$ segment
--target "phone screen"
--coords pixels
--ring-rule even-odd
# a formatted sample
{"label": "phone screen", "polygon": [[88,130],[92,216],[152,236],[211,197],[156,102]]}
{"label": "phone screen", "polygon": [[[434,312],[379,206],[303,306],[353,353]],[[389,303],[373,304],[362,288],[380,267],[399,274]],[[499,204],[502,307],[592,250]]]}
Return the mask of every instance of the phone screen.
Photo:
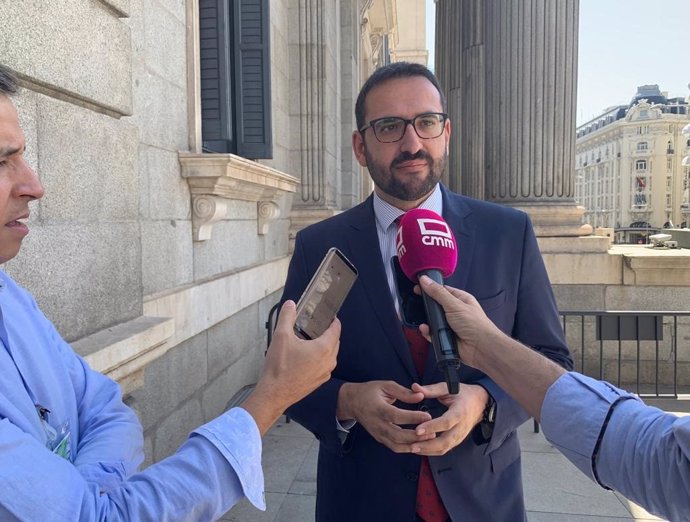
{"label": "phone screen", "polygon": [[330,248],[300,299],[297,305],[297,319],[295,325],[295,330],[297,334],[306,339],[313,339],[319,336],[329,327],[349,292],[357,277],[357,270],[347,258],[337,248]]}

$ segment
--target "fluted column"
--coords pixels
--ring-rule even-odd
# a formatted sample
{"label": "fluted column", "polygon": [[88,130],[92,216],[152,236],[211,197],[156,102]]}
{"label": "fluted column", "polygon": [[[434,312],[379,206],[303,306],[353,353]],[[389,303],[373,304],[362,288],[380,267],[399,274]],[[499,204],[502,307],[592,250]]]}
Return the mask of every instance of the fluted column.
{"label": "fluted column", "polygon": [[299,169],[301,182],[295,202],[296,206],[323,206],[325,202],[324,136],[324,114],[325,84],[324,77],[325,73],[324,62],[325,47],[324,40],[324,26],[325,18],[320,0],[298,0],[297,25],[293,28],[300,39],[295,48],[299,64],[299,72],[295,79],[299,88],[294,94],[299,98],[292,101],[298,103],[299,131],[296,135],[299,140]]}
{"label": "fluted column", "polygon": [[340,105],[340,87],[335,65],[340,33],[338,3],[334,0],[296,0],[290,3],[290,29],[289,34],[290,52],[290,141],[291,145],[290,170],[300,181],[293,202],[291,214],[291,236],[306,225],[319,221],[335,213],[339,205],[340,169],[338,165],[341,134],[336,123]]}
{"label": "fluted column", "polygon": [[452,188],[471,196],[521,208],[529,213],[539,236],[577,236],[592,233],[589,225],[580,225],[584,208],[576,206],[574,199],[574,160],[577,59],[578,0],[437,0],[436,71],[448,94],[450,118],[453,123],[453,138],[448,182]]}

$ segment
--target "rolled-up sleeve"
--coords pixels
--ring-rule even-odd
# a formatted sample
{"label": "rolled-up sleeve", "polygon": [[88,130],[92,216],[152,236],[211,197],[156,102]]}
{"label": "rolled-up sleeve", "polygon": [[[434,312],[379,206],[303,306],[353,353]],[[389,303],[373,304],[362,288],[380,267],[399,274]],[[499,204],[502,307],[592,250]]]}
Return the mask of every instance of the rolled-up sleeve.
{"label": "rolled-up sleeve", "polygon": [[635,395],[617,388],[610,384],[572,372],[562,376],[549,388],[543,403],[541,420],[545,437],[584,473],[604,487],[617,490],[652,513],[674,520],[689,520],[690,506],[690,417],[680,417],[645,404]]}
{"label": "rolled-up sleeve", "polygon": [[582,471],[593,480],[597,480],[593,457],[607,420],[610,418],[611,408],[622,400],[639,400],[635,396],[602,381],[598,381],[570,371],[557,380],[548,390],[542,406],[541,421],[545,437],[552,444]]}

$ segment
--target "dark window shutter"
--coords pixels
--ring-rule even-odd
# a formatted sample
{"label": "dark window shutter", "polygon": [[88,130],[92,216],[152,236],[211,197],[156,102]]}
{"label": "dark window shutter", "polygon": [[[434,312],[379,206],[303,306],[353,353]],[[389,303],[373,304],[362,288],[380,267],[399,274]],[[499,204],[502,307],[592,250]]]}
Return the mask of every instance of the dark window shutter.
{"label": "dark window shutter", "polygon": [[252,159],[272,159],[271,91],[270,86],[270,39],[269,0],[234,0],[234,28],[235,100],[236,146],[237,154]]}
{"label": "dark window shutter", "polygon": [[234,152],[233,138],[232,67],[232,59],[231,46],[232,38],[228,0],[199,0],[200,28],[200,59],[202,130],[202,138],[204,150],[214,152]]}

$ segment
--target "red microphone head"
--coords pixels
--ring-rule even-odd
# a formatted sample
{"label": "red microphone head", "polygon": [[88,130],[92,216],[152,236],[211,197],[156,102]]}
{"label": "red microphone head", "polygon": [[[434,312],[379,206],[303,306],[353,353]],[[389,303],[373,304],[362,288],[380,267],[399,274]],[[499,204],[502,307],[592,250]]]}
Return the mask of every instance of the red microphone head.
{"label": "red microphone head", "polygon": [[420,272],[427,270],[439,270],[444,278],[450,276],[456,268],[458,255],[457,244],[451,229],[442,217],[433,211],[424,209],[412,209],[405,213],[400,220],[398,232],[396,238],[396,249],[400,264],[402,270],[409,279],[416,283]]}

